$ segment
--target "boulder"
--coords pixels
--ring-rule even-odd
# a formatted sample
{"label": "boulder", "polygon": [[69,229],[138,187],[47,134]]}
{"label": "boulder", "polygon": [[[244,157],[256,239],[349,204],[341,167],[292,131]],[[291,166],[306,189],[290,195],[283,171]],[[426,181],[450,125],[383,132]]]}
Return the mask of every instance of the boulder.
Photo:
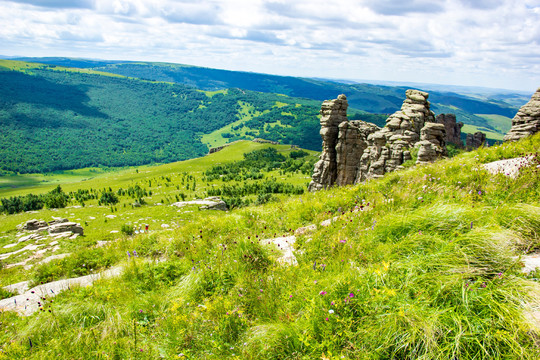
{"label": "boulder", "polygon": [[521,107],[515,116],[512,121],[512,126],[509,132],[504,137],[504,141],[516,141],[534,134],[540,131],[540,88],[535,92],[532,96],[529,102]]}
{"label": "boulder", "polygon": [[69,232],[75,233],[81,235],[83,235],[84,231],[83,227],[79,224],[74,222],[63,222],[65,223],[60,223],[49,226],[49,234],[55,234]]}
{"label": "boulder", "polygon": [[22,224],[18,227],[23,230],[33,231],[45,228],[48,226],[48,223],[42,220],[33,219],[27,221],[23,224]]}

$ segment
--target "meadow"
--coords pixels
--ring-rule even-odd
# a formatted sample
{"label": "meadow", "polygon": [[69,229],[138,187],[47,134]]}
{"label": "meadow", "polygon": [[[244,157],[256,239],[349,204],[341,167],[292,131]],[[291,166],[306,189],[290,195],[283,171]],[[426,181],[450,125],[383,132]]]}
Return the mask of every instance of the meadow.
{"label": "meadow", "polygon": [[[65,258],[41,264],[36,258],[30,271],[5,266],[0,272],[2,285],[27,279],[36,284],[116,266],[124,268],[120,277],[99,280],[90,287],[74,287],[53,297],[43,296],[41,310],[27,318],[8,311],[0,313],[0,359],[226,359],[538,359],[538,328],[531,315],[540,305],[540,290],[535,276],[521,273],[520,256],[535,251],[540,245],[540,157],[540,134],[516,143],[483,148],[426,166],[408,168],[367,183],[299,195],[277,195],[265,203],[219,212],[166,206],[182,191],[190,199],[223,180],[203,181],[204,172],[217,163],[243,160],[243,153],[271,146],[242,141],[204,158],[156,167],[129,168],[110,174],[100,174],[83,182],[61,184],[65,192],[82,187],[119,189],[138,183],[153,192],[141,207],[132,207],[133,200],[125,198],[113,206],[98,206],[93,200],[82,206],[0,216],[0,246],[16,240],[16,225],[33,218],[49,220],[53,216],[64,216],[85,224],[85,236],[60,242],[60,251],[72,254]],[[532,154],[534,163],[522,168],[517,178],[488,174],[481,165],[486,162]],[[267,239],[294,235],[297,266],[279,262],[281,250]],[[277,169],[264,175],[303,186],[310,180],[301,172],[281,174]],[[150,233],[128,235],[118,231],[123,224],[136,225],[150,223]],[[21,192],[47,193],[54,185],[20,189]],[[290,147],[276,147],[279,153],[291,152]],[[107,242],[96,247],[98,240]]]}

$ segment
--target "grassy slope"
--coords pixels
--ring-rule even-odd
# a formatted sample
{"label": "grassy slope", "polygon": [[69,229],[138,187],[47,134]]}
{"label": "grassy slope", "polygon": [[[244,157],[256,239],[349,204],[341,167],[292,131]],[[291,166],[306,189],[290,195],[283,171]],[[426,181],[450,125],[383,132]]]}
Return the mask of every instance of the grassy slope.
{"label": "grassy slope", "polygon": [[[100,259],[136,249],[141,258],[120,261],[127,267],[122,278],[100,281],[90,288],[74,289],[45,302],[45,311],[26,319],[4,312],[0,321],[7,325],[0,336],[3,346],[0,358],[70,358],[309,359],[317,358],[342,359],[476,359],[489,358],[536,359],[540,355],[531,331],[535,331],[523,315],[527,303],[538,298],[538,285],[520,275],[518,262],[513,256],[540,245],[540,183],[537,168],[527,169],[515,180],[489,175],[479,167],[481,163],[532,153],[540,147],[540,134],[519,143],[482,149],[431,165],[388,174],[382,180],[279,200],[266,205],[222,213],[184,213],[172,230],[122,238],[110,244],[103,253],[90,248],[75,255],[84,260],[60,265],[80,266],[91,255]],[[334,225],[297,238],[298,267],[284,267],[275,262],[277,251],[259,240],[335,216]],[[363,203],[364,211],[350,212]],[[51,272],[55,264],[40,269]],[[162,262],[150,261],[162,257]]]}

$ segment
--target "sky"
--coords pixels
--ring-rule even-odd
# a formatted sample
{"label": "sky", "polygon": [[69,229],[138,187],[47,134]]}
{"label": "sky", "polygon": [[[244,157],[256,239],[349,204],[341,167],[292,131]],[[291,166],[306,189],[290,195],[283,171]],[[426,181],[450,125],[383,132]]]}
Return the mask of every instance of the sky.
{"label": "sky", "polygon": [[540,85],[540,0],[205,0],[0,0],[0,55],[38,57],[55,56],[115,60],[130,60],[170,62],[215,68],[294,76],[355,80],[376,80],[491,87],[534,92]]}

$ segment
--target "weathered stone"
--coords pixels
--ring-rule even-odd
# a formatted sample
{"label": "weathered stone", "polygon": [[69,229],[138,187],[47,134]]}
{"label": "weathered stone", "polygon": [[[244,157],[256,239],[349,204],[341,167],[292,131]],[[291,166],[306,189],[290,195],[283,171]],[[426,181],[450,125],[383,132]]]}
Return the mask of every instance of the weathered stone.
{"label": "weathered stone", "polygon": [[49,222],[48,223],[49,226],[52,225],[64,223],[68,222],[70,221],[66,218],[53,218],[53,220]]}
{"label": "weathered stone", "polygon": [[377,126],[360,120],[342,122],[339,126],[338,141],[336,147],[336,156],[337,170],[336,185],[340,186],[354,184],[356,179],[361,158],[365,150],[368,147],[367,136],[381,129]]}
{"label": "weathered stone", "polygon": [[228,210],[226,203],[218,197],[210,197],[203,200],[197,199],[198,200],[187,201],[175,202],[170,206],[182,207],[190,205],[200,205],[200,209],[205,210],[220,210],[224,211]]}
{"label": "weathered stone", "polygon": [[534,134],[540,131],[540,88],[538,88],[536,92],[532,95],[531,99],[527,104],[523,105],[515,116],[512,121],[512,126],[509,132],[504,137],[504,141],[516,141]]}
{"label": "weathered stone", "polygon": [[19,225],[19,228],[23,230],[27,230],[31,231],[38,230],[42,228],[46,228],[48,226],[47,222],[46,222],[42,220],[33,219],[27,221],[23,224]]}
{"label": "weathered stone", "polygon": [[311,191],[319,190],[328,186],[332,186],[335,182],[337,177],[336,147],[338,139],[339,128],[338,127],[342,122],[347,121],[347,113],[348,103],[345,95],[341,94],[334,100],[327,100],[323,102],[320,112],[321,116],[320,122],[321,126],[320,134],[323,140],[322,151],[320,159],[315,165],[311,183],[309,185],[308,190]]}
{"label": "weathered stone", "polygon": [[70,232],[75,233],[83,236],[84,230],[80,224],[73,222],[66,222],[64,223],[60,223],[49,226],[49,234],[54,234]]}
{"label": "weathered stone", "polygon": [[473,134],[467,134],[466,141],[466,145],[467,149],[474,149],[478,148],[484,144],[486,140],[486,134],[481,132],[477,132]]}
{"label": "weathered stone", "polygon": [[437,123],[444,124],[446,133],[446,141],[448,144],[452,144],[460,148],[463,148],[463,142],[461,139],[461,129],[464,125],[463,122],[456,122],[456,118],[455,114],[441,114],[436,117]]}

